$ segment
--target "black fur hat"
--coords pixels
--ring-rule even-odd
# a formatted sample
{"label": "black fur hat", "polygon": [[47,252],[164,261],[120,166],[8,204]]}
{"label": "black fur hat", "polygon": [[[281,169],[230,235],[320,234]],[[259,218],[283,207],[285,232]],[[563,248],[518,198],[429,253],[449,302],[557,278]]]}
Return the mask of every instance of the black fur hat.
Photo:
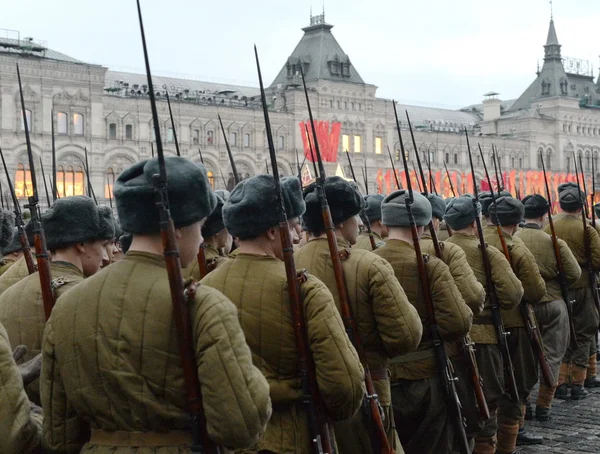
{"label": "black fur hat", "polygon": [[489,213],[493,224],[497,225],[499,223],[504,226],[513,225],[518,225],[523,220],[524,212],[524,207],[522,202],[517,199],[510,196],[502,197],[496,200],[496,205],[492,204],[489,208]]}
{"label": "black fur hat", "polygon": [[534,219],[543,217],[544,215],[548,213],[548,204],[546,199],[542,196],[538,194],[529,195],[523,198],[522,202],[524,206],[524,217],[527,219]]}

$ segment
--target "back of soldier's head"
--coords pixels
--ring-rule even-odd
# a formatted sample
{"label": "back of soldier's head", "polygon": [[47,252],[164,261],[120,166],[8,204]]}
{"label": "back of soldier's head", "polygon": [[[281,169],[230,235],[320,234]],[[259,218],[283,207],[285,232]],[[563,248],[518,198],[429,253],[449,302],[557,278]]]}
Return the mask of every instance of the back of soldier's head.
{"label": "back of soldier's head", "polygon": [[[382,221],[391,231],[394,229],[411,229],[411,224],[407,204],[408,190],[402,189],[393,192],[384,198],[381,205],[382,213]],[[412,191],[413,201],[410,205],[410,209],[417,227],[423,227],[429,224],[432,218],[432,205],[426,197],[415,191]]]}
{"label": "back of soldier's head", "polygon": [[585,199],[585,194],[578,185],[572,182],[569,182],[558,185],[559,205],[562,210],[569,213],[578,213],[582,208],[582,204]]}

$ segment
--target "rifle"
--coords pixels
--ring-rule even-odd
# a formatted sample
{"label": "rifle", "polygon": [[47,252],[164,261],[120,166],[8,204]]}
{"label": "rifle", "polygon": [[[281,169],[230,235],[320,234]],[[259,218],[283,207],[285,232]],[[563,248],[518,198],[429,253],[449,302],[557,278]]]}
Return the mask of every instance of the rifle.
{"label": "rifle", "polygon": [[[457,379],[454,375],[454,371],[445,351],[444,344],[438,329],[428,275],[425,266],[426,260],[422,253],[417,226],[411,207],[414,200],[412,185],[410,179],[408,161],[403,142],[395,101],[393,101],[394,114],[400,142],[402,158],[407,184],[407,196],[405,200],[408,218],[411,228],[413,244],[415,251],[420,284],[426,312],[427,321],[435,355],[436,364],[448,408],[448,412],[452,415],[451,420],[455,424],[457,442],[461,454],[469,454],[470,450],[465,431],[465,427],[455,383]],[[418,153],[416,147],[414,153]]]}
{"label": "rifle", "polygon": [[219,167],[219,170],[222,180],[224,184],[224,189],[227,189],[227,183],[225,179],[221,169]]}
{"label": "rifle", "polygon": [[266,172],[267,176],[269,173],[269,168],[267,160],[265,159]]}
{"label": "rifle", "polygon": [[454,188],[449,172],[446,164],[444,160],[444,165],[446,173],[449,183],[451,191],[453,195],[453,197],[457,197],[457,193]]}
{"label": "rifle", "polygon": [[49,194],[43,166],[43,162],[41,157],[39,157],[40,166],[42,174],[47,202],[49,208],[51,206]]}
{"label": "rifle", "polygon": [[[160,134],[160,127],[154,91],[150,88],[149,93],[158,157],[159,173],[153,176],[153,183],[156,195],[156,206],[159,212],[160,220],[160,228],[173,307],[173,313],[179,350],[181,358],[186,390],[186,401],[190,418],[192,441],[191,451],[197,453],[219,453],[219,449],[208,436],[205,417],[202,404],[202,396],[198,376],[195,352],[193,347],[194,339],[189,308],[191,302],[195,301],[196,287],[193,283],[185,292],[179,253],[175,236],[175,227],[170,214],[167,187],[167,178],[165,161]],[[148,86],[153,87],[140,4],[137,0],[137,7],[144,55]]]}
{"label": "rifle", "polygon": [[303,403],[307,411],[311,442],[311,451],[316,454],[333,453],[331,439],[323,402],[319,392],[314,361],[311,353],[305,322],[303,303],[293,253],[292,240],[290,236],[277,163],[277,159],[272,135],[268,109],[258,54],[256,46],[254,46],[255,55],[269,151],[275,183],[275,193],[280,211],[279,231],[284,253],[284,261],[293,321],[298,352],[303,392]]}
{"label": "rifle", "polygon": [[342,263],[337,244],[335,229],[324,188],[326,174],[321,155],[307,88],[302,67],[300,69],[314,141],[314,147],[319,167],[319,174],[316,180],[316,186],[319,199],[321,203],[321,209],[333,267],[339,299],[342,318],[348,335],[356,349],[365,372],[365,382],[367,394],[363,406],[369,426],[369,433],[373,452],[380,453],[393,453],[389,443],[383,423],[380,406],[371,375],[366,356],[361,340],[357,324],[353,315]]}
{"label": "rifle", "polygon": [[171,123],[173,132],[173,137],[176,149],[176,152],[177,156],[181,156],[178,142],[177,138],[175,125],[171,107],[170,100],[167,88],[165,84],[164,89],[165,87],[165,92],[170,118]]}
{"label": "rifle", "polygon": [[504,190],[503,183],[503,181],[501,173],[499,173],[499,158],[496,151],[496,149],[493,144],[492,147],[492,159],[494,166],[495,171],[495,175],[498,187],[498,194],[502,191]]}
{"label": "rifle", "polygon": [[25,224],[22,215],[21,207],[18,201],[13,184],[12,184],[10,176],[1,147],[0,147],[0,156],[5,172],[10,193],[13,201],[13,205],[15,216],[15,223],[18,229],[20,242],[29,274],[36,272],[36,266],[34,262],[29,243],[25,229]]}
{"label": "rifle", "polygon": [[[419,192],[423,193],[424,191],[424,190],[419,179],[416,169],[416,167],[413,161],[411,161],[412,166],[415,177],[419,191]],[[418,153],[417,151],[416,153]]]}
{"label": "rifle", "polygon": [[150,144],[151,146],[151,157],[154,158],[154,149],[152,141]]}
{"label": "rifle", "polygon": [[202,149],[198,148],[198,151],[201,163],[204,165],[204,162],[201,150]]}
{"label": "rifle", "polygon": [[[373,251],[377,249],[377,245],[376,245],[374,236],[372,230],[371,222],[366,214],[364,207],[361,211],[361,219],[363,219],[365,227],[366,227],[372,249]],[[350,156],[350,153],[346,153],[348,160],[351,173],[354,182],[358,185],[353,167]]]}
{"label": "rifle", "polygon": [[52,108],[51,113],[51,132],[52,154],[52,175],[53,197],[53,202],[57,201],[58,196],[57,187],[57,182],[56,159],[55,141],[54,124],[54,112]]}
{"label": "rifle", "polygon": [[[587,232],[587,219],[588,215],[587,210],[587,202],[585,194],[587,194],[585,179],[585,175],[583,173],[583,168],[581,158],[581,154],[579,157],[579,166],[582,172],[583,187],[584,195],[581,202],[582,208],[583,236],[584,234],[584,246],[588,267],[589,280],[596,309],[600,312],[600,297],[598,294],[598,282],[596,273],[593,267],[591,244],[591,240]],[[575,163],[575,170],[578,188],[580,187],[579,174],[577,167],[577,162],[575,159],[575,153],[573,152]]]}
{"label": "rifle", "polygon": [[398,190],[402,188],[402,187],[399,182],[394,163],[389,145],[387,147],[388,153],[392,168],[394,174],[397,187]]}
{"label": "rifle", "polygon": [[2,207],[2,209],[5,209],[4,197],[3,192],[1,180],[0,178],[0,203]]}
{"label": "rifle", "polygon": [[429,175],[430,187],[431,191],[433,191],[437,196],[438,194],[437,188],[436,188],[434,179],[431,166],[431,157],[428,151],[427,156],[427,163]]}
{"label": "rifle", "polygon": [[[514,373],[514,369],[507,340],[508,334],[505,330],[498,299],[492,277],[491,264],[488,253],[488,247],[484,237],[480,216],[475,216],[476,224],[486,279],[486,290],[490,305],[492,319],[495,329],[499,348],[503,362],[504,373],[507,378],[506,388],[513,401],[519,401],[519,394]],[[465,127],[465,132],[468,150],[470,166],[473,179],[474,197],[473,203],[476,211],[479,200],[479,196],[476,181],[476,175],[474,169],[472,154],[469,141],[467,129]]]}
{"label": "rifle", "polygon": [[369,195],[368,180],[367,172],[366,159],[364,161],[364,165],[362,170],[363,174],[363,178],[365,186],[365,189],[366,195]]}
{"label": "rifle", "polygon": [[591,216],[592,224],[595,228],[596,227],[596,223],[595,206],[594,208],[595,202],[595,164],[594,166],[595,157],[593,156],[591,157],[592,177],[592,182],[591,199],[590,203],[591,211]]}
{"label": "rifle", "polygon": [[496,156],[498,168],[501,179],[501,190],[505,190],[504,181],[504,177],[501,166],[501,159],[498,153],[498,149],[496,146]]}
{"label": "rifle", "polygon": [[298,178],[300,181],[302,180],[301,175],[301,168],[298,156],[297,149],[295,149],[296,167],[297,165]]}
{"label": "rifle", "polygon": [[49,262],[49,256],[46,244],[45,236],[41,224],[41,215],[38,203],[38,194],[33,155],[30,139],[29,129],[24,101],[20,72],[18,64],[16,65],[17,72],[24,129],[25,133],[31,178],[33,193],[29,198],[27,207],[31,213],[31,219],[33,230],[34,242],[36,253],[38,274],[39,274],[43,304],[46,320],[50,317],[51,312],[55,302],[55,297],[51,282],[52,281]]}
{"label": "rifle", "polygon": [[[470,381],[475,395],[480,416],[484,421],[490,419],[490,414],[483,389],[482,380],[479,374],[478,367],[475,356],[474,345],[466,336],[458,341],[465,360],[467,361],[470,374]],[[433,224],[433,220],[431,220],[428,226],[432,240],[436,256],[441,260],[445,262],[440,243],[438,239],[436,231]],[[423,195],[427,198],[428,192],[425,177],[420,158],[419,153],[415,153],[424,191]],[[416,143],[408,112],[406,111],[407,119],[412,141],[414,147]]]}
{"label": "rifle", "polygon": [[[522,319],[528,334],[532,349],[539,363],[541,374],[546,386],[550,387],[554,386],[554,378],[551,370],[545,355],[541,334],[530,304],[523,301],[519,304],[519,308]],[[496,215],[496,226],[504,255],[512,266],[511,256],[506,243],[499,218]],[[498,214],[496,200],[484,157],[480,145],[479,150],[483,163],[484,170],[489,184],[494,207]]]}
{"label": "rifle", "polygon": [[234,181],[236,185],[241,181],[241,178],[237,171],[237,170],[229,144],[220,115],[218,115],[218,117],[225,143],[232,170],[234,177]]}
{"label": "rifle", "polygon": [[554,226],[550,205],[550,191],[547,178],[543,156],[543,154],[540,150],[540,158],[543,171],[547,197],[548,217],[548,221],[551,232],[551,236],[553,244],[553,249],[557,267],[559,284],[560,286],[562,298],[566,305],[568,315],[569,323],[570,337],[576,348],[578,344],[573,319],[573,308],[574,300],[569,299],[568,286],[565,273],[557,237]]}
{"label": "rifle", "polygon": [[85,154],[85,171],[87,180],[88,192],[88,196],[93,198],[94,201],[97,206],[98,204],[93,188],[91,184],[89,168],[88,160],[87,147],[84,148]]}

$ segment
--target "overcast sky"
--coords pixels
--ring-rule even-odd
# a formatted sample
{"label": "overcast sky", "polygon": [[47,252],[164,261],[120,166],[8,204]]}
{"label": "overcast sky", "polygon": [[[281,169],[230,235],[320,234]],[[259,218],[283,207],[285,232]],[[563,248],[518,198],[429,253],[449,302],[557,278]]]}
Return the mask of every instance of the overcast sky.
{"label": "overcast sky", "polygon": [[[491,90],[499,92],[501,99],[511,99],[519,96],[535,77],[536,63],[543,64],[543,50],[549,25],[550,7],[548,0],[400,0],[325,0],[326,21],[334,25],[333,33],[365,81],[379,87],[378,96],[396,99],[408,103],[454,108],[480,102],[483,94]],[[252,44],[258,45],[265,82],[272,81],[302,36],[301,28],[308,25],[311,5],[314,14],[321,13],[322,0],[234,0],[218,1],[176,0],[141,0],[153,73],[191,75],[205,80],[257,86]],[[142,71],[143,61],[139,30],[134,0],[28,0],[22,1],[0,0],[0,28],[18,30],[22,37],[30,36],[39,41],[45,41],[49,47],[86,62],[100,64],[116,70]],[[563,56],[590,60],[597,78],[600,50],[600,0],[554,0],[554,17]]]}

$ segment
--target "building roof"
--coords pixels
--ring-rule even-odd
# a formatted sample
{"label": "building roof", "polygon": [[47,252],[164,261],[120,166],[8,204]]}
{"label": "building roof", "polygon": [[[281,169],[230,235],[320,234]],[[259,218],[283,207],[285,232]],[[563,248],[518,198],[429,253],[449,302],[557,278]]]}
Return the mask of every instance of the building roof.
{"label": "building roof", "polygon": [[85,63],[81,61],[54,50],[48,48],[43,44],[36,43],[29,39],[16,39],[0,37],[0,54],[17,54],[21,56],[30,56],[47,59],[73,63]]}
{"label": "building roof", "polygon": [[322,80],[327,80],[359,84],[365,83],[351,62],[349,57],[343,50],[331,32],[333,26],[325,22],[324,14],[311,17],[311,25],[302,29],[305,33],[270,87],[281,85],[285,87],[289,85],[301,85],[300,67],[301,65],[307,82]]}
{"label": "building roof", "polygon": [[407,110],[412,123],[416,128],[436,131],[457,132],[463,131],[465,127],[470,130],[482,119],[474,112],[467,112],[460,110],[455,110],[409,105],[401,104],[397,104],[398,111],[402,113]]}

